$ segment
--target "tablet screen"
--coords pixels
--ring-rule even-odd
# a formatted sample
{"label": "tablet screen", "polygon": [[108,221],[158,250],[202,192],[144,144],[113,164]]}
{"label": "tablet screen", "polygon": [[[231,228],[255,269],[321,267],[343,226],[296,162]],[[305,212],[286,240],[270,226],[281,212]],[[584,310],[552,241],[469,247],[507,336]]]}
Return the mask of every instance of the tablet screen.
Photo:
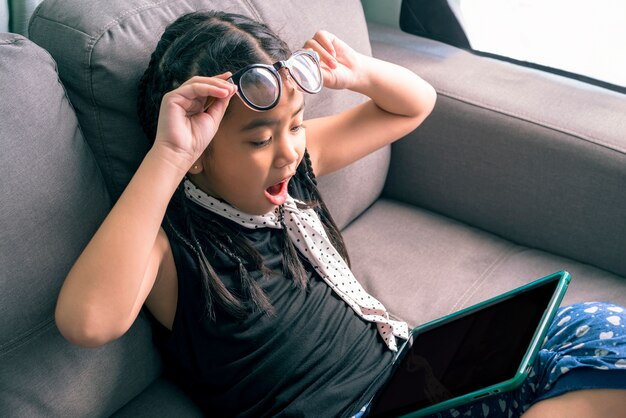
{"label": "tablet screen", "polygon": [[413,334],[413,341],[409,340],[391,377],[374,402],[369,416],[377,417],[393,416],[414,411],[509,380],[515,376],[529,347],[535,333],[559,283],[559,275],[555,279],[506,297]]}

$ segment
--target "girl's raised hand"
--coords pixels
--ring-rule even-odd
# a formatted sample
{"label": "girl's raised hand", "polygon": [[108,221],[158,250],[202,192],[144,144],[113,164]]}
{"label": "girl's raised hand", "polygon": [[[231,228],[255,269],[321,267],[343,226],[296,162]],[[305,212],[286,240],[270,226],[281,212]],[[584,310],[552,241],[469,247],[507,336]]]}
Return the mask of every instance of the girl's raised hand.
{"label": "girl's raised hand", "polygon": [[313,37],[304,44],[304,48],[308,48],[317,52],[320,57],[324,86],[333,89],[340,89],[351,88],[359,81],[360,59],[361,55],[355,51],[347,44],[333,34],[327,31],[321,30],[316,33]]}
{"label": "girl's raised hand", "polygon": [[236,86],[226,80],[233,74],[228,72],[212,77],[194,76],[178,87],[164,95],[160,108],[157,132],[154,146],[164,147],[170,151],[185,164],[188,164],[187,169],[200,157],[215,135],[231,98],[236,91]]}

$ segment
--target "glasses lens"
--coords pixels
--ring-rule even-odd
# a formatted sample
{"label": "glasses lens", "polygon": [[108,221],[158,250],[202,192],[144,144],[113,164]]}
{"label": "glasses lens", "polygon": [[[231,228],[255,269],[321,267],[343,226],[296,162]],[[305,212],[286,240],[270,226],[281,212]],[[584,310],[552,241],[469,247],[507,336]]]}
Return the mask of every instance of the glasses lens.
{"label": "glasses lens", "polygon": [[278,82],[274,75],[267,69],[260,67],[253,67],[244,73],[241,77],[239,82],[240,86],[240,92],[248,102],[260,108],[266,108],[270,107],[277,101],[279,91]]}
{"label": "glasses lens", "polygon": [[310,56],[306,54],[302,54],[293,57],[290,63],[291,74],[292,76],[304,90],[310,93],[316,93],[322,88],[322,80],[320,68],[315,60]]}

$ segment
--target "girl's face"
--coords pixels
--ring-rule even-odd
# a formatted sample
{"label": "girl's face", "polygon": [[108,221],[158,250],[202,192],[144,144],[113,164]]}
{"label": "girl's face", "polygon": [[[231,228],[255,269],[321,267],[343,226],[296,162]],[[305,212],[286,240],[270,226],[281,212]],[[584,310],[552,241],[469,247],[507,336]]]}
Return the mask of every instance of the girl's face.
{"label": "girl's face", "polygon": [[283,76],[282,96],[278,105],[269,111],[257,112],[246,107],[238,96],[232,98],[226,115],[222,121],[208,151],[205,151],[199,161],[198,169],[191,171],[189,176],[196,185],[212,196],[224,200],[241,211],[251,214],[260,215],[271,211],[278,205],[284,203],[287,193],[287,184],[294,174],[303,157],[306,144],[303,122],[304,94],[294,87],[293,81]]}

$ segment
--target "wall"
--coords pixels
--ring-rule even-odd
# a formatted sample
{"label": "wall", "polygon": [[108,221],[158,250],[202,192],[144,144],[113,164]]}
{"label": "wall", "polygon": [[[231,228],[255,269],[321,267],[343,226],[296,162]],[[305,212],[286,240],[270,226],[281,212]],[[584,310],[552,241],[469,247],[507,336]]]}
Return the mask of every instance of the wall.
{"label": "wall", "polygon": [[399,28],[399,19],[402,0],[361,0],[364,10],[366,18],[368,21],[382,24],[393,27]]}

